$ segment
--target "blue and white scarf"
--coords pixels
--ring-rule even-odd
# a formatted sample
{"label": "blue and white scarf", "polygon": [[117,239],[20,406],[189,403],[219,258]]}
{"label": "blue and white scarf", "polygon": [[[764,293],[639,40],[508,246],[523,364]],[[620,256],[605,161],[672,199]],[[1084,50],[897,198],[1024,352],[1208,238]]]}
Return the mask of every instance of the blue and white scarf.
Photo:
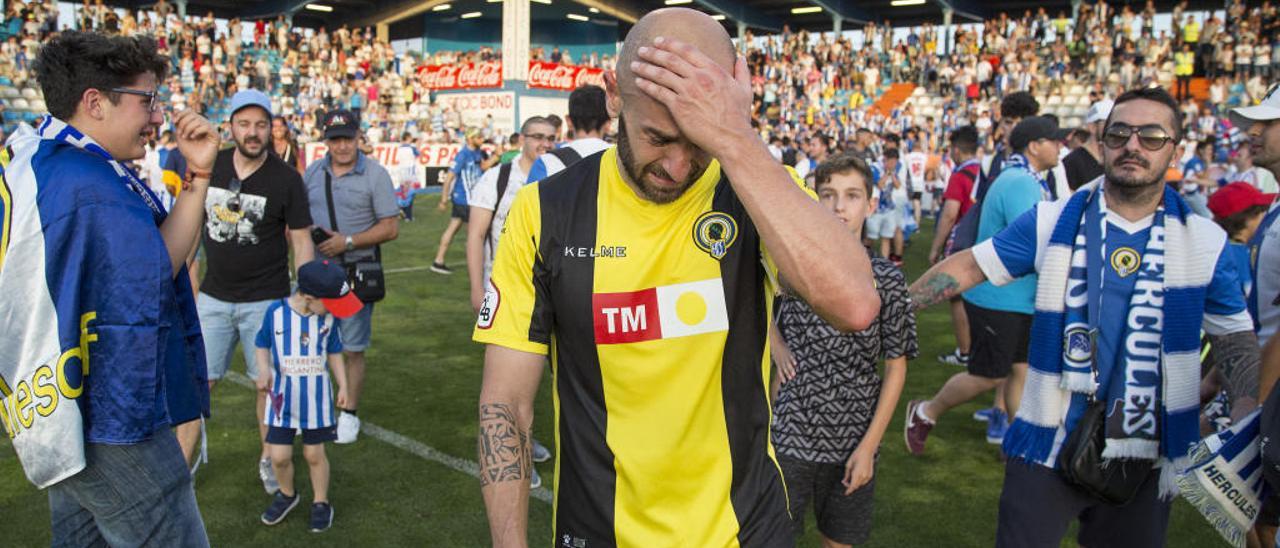
{"label": "blue and white scarf", "polygon": [[1037,181],[1041,188],[1042,192],[1042,200],[1052,200],[1052,192],[1046,179],[1038,172],[1032,168],[1026,156],[1020,153],[1013,153],[1008,156],[1005,162],[1003,169],[1014,168],[1019,168],[1027,172]]}
{"label": "blue and white scarf", "polygon": [[1263,461],[1259,445],[1261,414],[1261,408],[1238,421],[1231,428],[1208,437],[1194,447],[1190,453],[1191,467],[1177,477],[1181,495],[1206,518],[1228,543],[1237,547],[1244,547],[1246,533],[1251,530],[1269,490],[1262,474]]}
{"label": "blue and white scarf", "polygon": [[[1186,222],[1190,210],[1173,189],[1165,187],[1163,201],[1155,216],[1131,298],[1125,309],[1109,309],[1109,313],[1124,313],[1129,317],[1115,365],[1126,371],[1123,386],[1111,386],[1103,458],[1157,460],[1162,467],[1161,496],[1176,494],[1175,472],[1187,466],[1186,450],[1198,440],[1199,335],[1206,289],[1212,270],[1213,260],[1204,265],[1206,250],[1193,248],[1194,238]],[[1091,367],[1101,296],[1105,251],[1106,208],[1101,178],[1079,189],[1063,207],[1046,248],[1039,275],[1029,357],[1030,365],[1022,404],[1004,442],[1004,453],[1055,468],[1059,449],[1099,387]]]}

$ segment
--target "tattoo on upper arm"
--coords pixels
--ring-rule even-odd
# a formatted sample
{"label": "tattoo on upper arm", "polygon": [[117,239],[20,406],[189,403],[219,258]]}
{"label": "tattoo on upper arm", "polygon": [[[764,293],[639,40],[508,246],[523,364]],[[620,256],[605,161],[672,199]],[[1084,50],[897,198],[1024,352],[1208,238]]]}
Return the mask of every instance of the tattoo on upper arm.
{"label": "tattoo on upper arm", "polygon": [[1258,398],[1260,381],[1259,370],[1261,356],[1256,336],[1251,330],[1210,337],[1212,361],[1223,376],[1229,397],[1233,399],[1244,396]]}
{"label": "tattoo on upper arm", "polygon": [[944,272],[928,274],[910,287],[909,294],[915,310],[919,310],[933,305],[948,299],[956,295],[959,284],[953,276]]}
{"label": "tattoo on upper arm", "polygon": [[513,408],[507,404],[495,403],[480,405],[480,433],[478,441],[478,450],[480,462],[480,478],[482,486],[501,482],[526,480],[531,476],[530,471],[532,467],[530,437],[528,432],[519,428]]}

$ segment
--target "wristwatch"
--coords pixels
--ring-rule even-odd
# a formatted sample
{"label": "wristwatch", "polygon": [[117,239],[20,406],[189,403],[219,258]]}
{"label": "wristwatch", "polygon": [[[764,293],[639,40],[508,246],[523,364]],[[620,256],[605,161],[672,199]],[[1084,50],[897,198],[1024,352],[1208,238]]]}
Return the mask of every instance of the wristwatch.
{"label": "wristwatch", "polygon": [[355,247],[354,242],[352,236],[346,236],[345,241],[345,251],[352,251]]}

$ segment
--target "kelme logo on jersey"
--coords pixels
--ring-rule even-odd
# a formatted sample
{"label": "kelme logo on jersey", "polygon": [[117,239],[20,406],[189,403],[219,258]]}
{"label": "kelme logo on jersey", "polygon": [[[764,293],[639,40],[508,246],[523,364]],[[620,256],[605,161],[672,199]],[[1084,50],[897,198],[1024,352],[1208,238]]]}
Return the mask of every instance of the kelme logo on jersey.
{"label": "kelme logo on jersey", "polygon": [[722,279],[715,278],[706,280],[658,287],[631,292],[594,294],[592,305],[595,340],[597,344],[620,344],[682,337],[728,330],[727,310]]}
{"label": "kelme logo on jersey", "polygon": [[1116,272],[1121,277],[1125,277],[1137,271],[1141,262],[1139,254],[1133,249],[1128,247],[1122,247],[1115,250],[1112,254],[1110,259],[1111,265]]}
{"label": "kelme logo on jersey", "polygon": [[727,214],[715,211],[710,211],[701,215],[695,222],[693,226],[692,236],[696,246],[717,260],[722,259],[736,240],[738,229],[736,222]]}

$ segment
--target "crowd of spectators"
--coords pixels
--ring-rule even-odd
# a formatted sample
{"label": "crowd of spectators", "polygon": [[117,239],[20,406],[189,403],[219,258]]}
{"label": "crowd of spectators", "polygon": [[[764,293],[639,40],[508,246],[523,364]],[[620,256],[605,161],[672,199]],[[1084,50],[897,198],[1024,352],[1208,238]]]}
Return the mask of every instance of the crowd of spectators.
{"label": "crowd of spectators", "polygon": [[[995,150],[999,121],[998,101],[1009,93],[1027,91],[1040,97],[1083,85],[1092,101],[1115,96],[1123,89],[1155,84],[1171,86],[1184,73],[1207,77],[1207,97],[1199,102],[1186,93],[1182,98],[1191,141],[1221,138],[1220,152],[1230,155],[1232,131],[1220,112],[1257,101],[1280,70],[1280,16],[1272,0],[1253,5],[1234,0],[1220,12],[1189,12],[1185,2],[1160,15],[1150,0],[1142,10],[1100,2],[1082,4],[1077,12],[1029,10],[1019,16],[1003,13],[979,25],[894,27],[890,21],[867,24],[858,32],[814,34],[804,30],[757,37],[748,33],[742,45],[752,71],[756,120],[765,138],[776,138],[803,159],[813,136],[821,133],[840,148],[847,148],[860,128],[904,143],[907,150],[939,155],[950,131],[966,124],[978,129],[986,150]],[[113,9],[96,0],[86,0],[74,10],[76,28],[154,36],[174,69],[161,91],[175,110],[193,108],[217,122],[225,121],[225,100],[242,88],[266,90],[300,144],[319,139],[322,112],[346,107],[360,116],[370,143],[402,141],[406,133],[419,144],[461,142],[465,116],[423,89],[414,74],[419,65],[501,61],[501,52],[487,46],[471,51],[397,52],[368,28],[307,29],[293,26],[287,18],[216,21],[212,13],[182,19],[166,0],[160,0],[145,10]],[[0,37],[0,77],[19,87],[30,78],[29,63],[43,40],[58,30],[56,1],[8,2]],[[880,108],[875,103],[893,83],[912,83],[943,99],[939,110],[921,116],[910,103]],[[574,64],[573,56],[558,47],[531,49],[533,60]],[[578,64],[612,69],[611,56],[581,55]],[[487,122],[480,128],[493,143],[503,143],[507,131]]]}

